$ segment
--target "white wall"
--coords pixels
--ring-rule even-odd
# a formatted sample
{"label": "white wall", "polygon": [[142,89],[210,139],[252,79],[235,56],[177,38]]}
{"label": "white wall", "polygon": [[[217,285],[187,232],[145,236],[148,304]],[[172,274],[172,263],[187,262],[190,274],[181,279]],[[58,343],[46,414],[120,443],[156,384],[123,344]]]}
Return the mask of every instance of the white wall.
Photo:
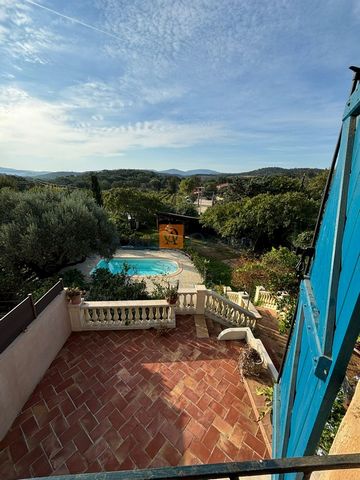
{"label": "white wall", "polygon": [[71,329],[66,300],[65,292],[61,292],[48,306],[29,326],[26,331],[20,334],[0,355],[0,440],[4,437],[22,408],[71,333]]}

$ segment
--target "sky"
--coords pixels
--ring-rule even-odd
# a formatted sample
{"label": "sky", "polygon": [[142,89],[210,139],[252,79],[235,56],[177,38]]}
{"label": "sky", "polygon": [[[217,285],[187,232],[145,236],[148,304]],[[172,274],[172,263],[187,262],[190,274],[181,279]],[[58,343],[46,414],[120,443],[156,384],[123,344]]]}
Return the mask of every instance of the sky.
{"label": "sky", "polygon": [[0,166],[20,169],[80,171],[123,168],[158,169],[178,168],[183,170],[203,168],[226,172],[241,172],[263,167],[329,167],[351,81],[350,65],[360,65],[360,2],[356,0],[40,0],[0,0]]}

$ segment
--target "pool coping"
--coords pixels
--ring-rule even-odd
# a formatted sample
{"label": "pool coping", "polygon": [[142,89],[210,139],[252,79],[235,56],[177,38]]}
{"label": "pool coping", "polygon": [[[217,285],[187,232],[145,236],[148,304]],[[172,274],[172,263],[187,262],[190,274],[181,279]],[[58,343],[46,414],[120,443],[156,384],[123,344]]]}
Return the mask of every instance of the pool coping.
{"label": "pool coping", "polygon": [[[155,275],[127,275],[137,279],[147,278],[162,277],[160,278],[166,277],[170,277],[178,275],[183,271],[183,267],[180,265],[178,261],[174,260],[167,259],[163,257],[150,257],[152,258],[141,256],[126,257],[120,256],[114,256],[109,260],[114,259],[122,259],[120,260],[128,259],[133,260],[133,259],[156,260],[164,260],[169,262],[174,263],[177,265],[177,270],[174,272]],[[96,267],[95,267],[91,270],[90,274],[94,271]],[[101,257],[98,263],[105,258]]]}

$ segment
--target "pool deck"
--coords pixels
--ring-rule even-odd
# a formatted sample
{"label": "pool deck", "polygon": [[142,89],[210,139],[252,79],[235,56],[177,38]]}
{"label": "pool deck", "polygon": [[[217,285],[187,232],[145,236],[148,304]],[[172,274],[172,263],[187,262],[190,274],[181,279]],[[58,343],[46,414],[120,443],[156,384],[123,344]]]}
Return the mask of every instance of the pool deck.
{"label": "pool deck", "polygon": [[[179,271],[172,274],[157,276],[135,276],[133,278],[144,279],[147,285],[147,288],[151,291],[154,285],[154,281],[161,284],[171,283],[179,281],[179,288],[193,288],[195,285],[204,283],[203,282],[202,276],[198,273],[189,257],[182,252],[175,250],[128,249],[122,248],[117,250],[113,256],[115,258],[159,258],[177,262],[179,266]],[[91,271],[101,259],[99,255],[95,255],[87,258],[85,261],[70,268],[76,268],[82,272],[87,277],[89,277]]]}

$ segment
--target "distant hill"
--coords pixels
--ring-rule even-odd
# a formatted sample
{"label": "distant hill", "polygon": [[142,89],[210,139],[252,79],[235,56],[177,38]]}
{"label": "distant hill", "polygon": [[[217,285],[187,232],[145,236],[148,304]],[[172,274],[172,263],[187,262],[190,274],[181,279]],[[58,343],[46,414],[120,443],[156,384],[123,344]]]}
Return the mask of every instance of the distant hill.
{"label": "distant hill", "polygon": [[0,174],[27,177],[34,177],[46,174],[50,172],[42,171],[22,170],[12,169],[13,168],[0,167]]}
{"label": "distant hill", "polygon": [[33,176],[43,180],[50,180],[55,179],[61,177],[76,176],[80,176],[88,172],[84,172],[64,171],[58,171],[56,172],[52,172],[42,173],[38,175],[33,175]]}
{"label": "distant hill", "polygon": [[141,170],[137,169],[133,170],[122,169],[91,171],[84,172],[64,171],[51,172],[46,171],[21,170],[4,167],[0,167],[0,175],[4,175],[36,179],[47,181],[55,181],[62,184],[73,184],[82,187],[90,183],[90,177],[92,173],[95,173],[103,183],[102,188],[110,188],[113,183],[126,183],[131,187],[136,181],[140,181],[145,187],[146,181],[157,178],[161,178],[165,179],[172,176],[176,177],[180,180],[182,178],[196,175],[201,176],[217,177],[222,176],[226,177],[241,176],[247,177],[260,176],[278,176],[282,175],[293,176],[301,176],[305,174],[310,177],[318,174],[323,170],[316,168],[292,168],[288,169],[279,167],[270,167],[262,168],[246,172],[234,173],[223,173],[208,169],[197,169],[185,171],[174,169],[170,169],[162,171],[148,170]]}
{"label": "distant hill", "polygon": [[46,179],[50,180],[58,177],[74,175],[80,175],[83,173],[81,172],[62,171],[56,172],[44,171],[22,170],[15,169],[4,167],[0,167],[0,175],[8,175],[26,177],[41,178],[45,180]]}
{"label": "distant hill", "polygon": [[184,171],[176,169],[167,169],[169,170],[158,171],[158,173],[170,175],[173,175],[185,177],[197,175],[222,175],[221,173],[213,170],[204,169],[200,169]]}
{"label": "distant hill", "polygon": [[266,167],[251,171],[239,173],[234,175],[241,176],[279,176],[288,175],[297,176],[301,176],[305,174],[310,176],[314,176],[322,172],[325,169],[311,168],[292,168],[270,167]]}

